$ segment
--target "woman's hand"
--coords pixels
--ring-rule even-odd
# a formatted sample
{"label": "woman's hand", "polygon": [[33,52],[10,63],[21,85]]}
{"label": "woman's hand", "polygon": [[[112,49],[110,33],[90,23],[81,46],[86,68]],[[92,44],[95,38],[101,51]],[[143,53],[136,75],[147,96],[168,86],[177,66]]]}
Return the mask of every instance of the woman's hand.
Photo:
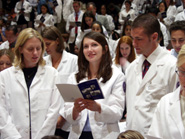
{"label": "woman's hand", "polygon": [[75,100],[73,110],[73,120],[76,120],[80,112],[82,111],[86,108],[84,102],[83,103],[84,99],[83,98],[79,98]]}
{"label": "woman's hand", "polygon": [[59,119],[58,117],[56,128],[58,129],[62,128],[62,127],[64,124],[66,120],[61,116],[59,116]]}
{"label": "woman's hand", "polygon": [[96,111],[100,113],[101,113],[101,105],[95,101],[93,100],[84,99],[85,108],[92,111]]}

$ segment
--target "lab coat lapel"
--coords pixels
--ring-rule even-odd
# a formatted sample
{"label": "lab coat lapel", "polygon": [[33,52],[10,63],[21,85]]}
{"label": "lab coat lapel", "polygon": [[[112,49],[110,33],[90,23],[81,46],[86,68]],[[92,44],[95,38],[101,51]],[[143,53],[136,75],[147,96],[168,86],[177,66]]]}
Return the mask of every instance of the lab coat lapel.
{"label": "lab coat lapel", "polygon": [[14,70],[15,74],[15,77],[18,83],[19,82],[21,85],[25,90],[26,93],[28,91],[25,79],[24,74],[22,70],[23,69],[18,68],[20,67],[15,67],[15,72]]}
{"label": "lab coat lapel", "polygon": [[35,76],[32,82],[31,87],[38,83],[41,79],[41,75],[44,74],[45,70],[45,67],[41,66],[38,66],[38,68]]}
{"label": "lab coat lapel", "polygon": [[[175,92],[173,96],[171,97],[170,104],[169,112],[171,117],[177,126],[178,127],[178,131],[180,132],[181,137],[177,137],[175,138],[180,138],[184,139],[185,137],[185,131],[182,120],[181,115],[181,114],[180,97],[179,99],[180,91],[180,86]],[[179,135],[178,133],[177,135]]]}

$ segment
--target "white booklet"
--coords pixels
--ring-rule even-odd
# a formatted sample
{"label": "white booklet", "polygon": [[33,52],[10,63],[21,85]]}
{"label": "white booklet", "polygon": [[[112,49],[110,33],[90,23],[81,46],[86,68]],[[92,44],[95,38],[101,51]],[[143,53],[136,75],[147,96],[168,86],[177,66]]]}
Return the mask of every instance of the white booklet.
{"label": "white booklet", "polygon": [[65,102],[74,102],[75,99],[80,98],[95,100],[96,99],[103,99],[104,97],[104,96],[97,80],[98,79],[93,79],[91,80],[90,80],[80,83],[76,85],[72,84],[57,84],[57,87],[61,94]]}

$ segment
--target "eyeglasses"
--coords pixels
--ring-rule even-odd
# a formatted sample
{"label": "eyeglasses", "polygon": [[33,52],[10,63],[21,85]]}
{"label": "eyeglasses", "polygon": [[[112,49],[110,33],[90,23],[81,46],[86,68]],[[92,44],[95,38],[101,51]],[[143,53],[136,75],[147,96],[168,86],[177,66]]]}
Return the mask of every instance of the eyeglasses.
{"label": "eyeglasses", "polygon": [[177,73],[179,77],[185,77],[185,71],[178,70],[174,71]]}

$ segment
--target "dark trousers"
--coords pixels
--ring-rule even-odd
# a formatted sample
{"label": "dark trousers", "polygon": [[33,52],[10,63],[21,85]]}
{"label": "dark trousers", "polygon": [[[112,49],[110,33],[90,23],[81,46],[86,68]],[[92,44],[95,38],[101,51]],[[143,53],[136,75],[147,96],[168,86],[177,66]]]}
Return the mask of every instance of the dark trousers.
{"label": "dark trousers", "polygon": [[69,134],[70,133],[60,129],[56,129],[55,134],[57,136],[59,136],[63,138],[64,139],[68,139]]}
{"label": "dark trousers", "polygon": [[79,139],[93,139],[92,132],[82,132],[82,133]]}

